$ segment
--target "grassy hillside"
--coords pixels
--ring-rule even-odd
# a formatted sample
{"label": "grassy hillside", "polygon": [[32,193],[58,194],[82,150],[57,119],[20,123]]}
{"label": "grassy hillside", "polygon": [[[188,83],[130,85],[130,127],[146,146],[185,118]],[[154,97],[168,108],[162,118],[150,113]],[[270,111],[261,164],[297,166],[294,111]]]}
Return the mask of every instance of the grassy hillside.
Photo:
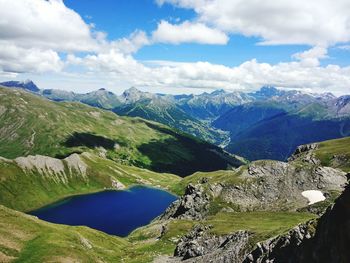
{"label": "grassy hillside", "polygon": [[338,139],[322,142],[320,143],[318,148],[315,152],[318,159],[321,160],[322,165],[326,166],[330,166],[334,167],[339,168],[347,172],[350,172],[350,137],[346,137],[344,138]]}
{"label": "grassy hillside", "polygon": [[[178,237],[186,233],[193,226],[193,222],[178,220],[170,222],[165,232],[160,238],[160,228],[156,225],[151,225],[137,230],[126,239],[108,235],[86,227],[76,227],[52,224],[10,209],[0,205],[0,262],[98,262],[151,262],[160,255],[172,255]],[[213,232],[218,234],[239,229],[248,229],[255,233],[256,241],[285,231],[299,222],[313,217],[309,214],[299,213],[280,213],[276,215],[265,213],[243,213],[235,215],[222,214],[217,218],[202,222],[213,224]],[[221,220],[232,222],[223,229]]]}
{"label": "grassy hillside", "polygon": [[[214,235],[225,235],[240,230],[248,230],[252,235],[249,242],[252,249],[257,242],[285,233],[297,224],[316,218],[316,215],[302,212],[273,210],[228,212],[228,208],[235,208],[230,204],[217,198],[210,201],[210,212],[206,218],[200,221],[180,219],[174,219],[167,221],[156,221],[144,227],[137,229],[125,238],[113,237],[85,227],[75,227],[59,225],[44,222],[38,219],[4,207],[0,205],[0,261],[6,262],[12,260],[16,262],[68,262],[72,261],[85,262],[151,262],[161,256],[172,256],[178,240],[197,224],[211,225],[210,233]],[[258,186],[267,181],[270,186],[276,181],[283,183],[289,181],[294,184],[301,175],[306,176],[303,180],[307,178],[314,178],[311,172],[313,165],[304,163],[302,167],[297,160],[292,162],[288,168],[284,180],[278,177],[284,170],[279,170],[285,165],[272,161],[258,161],[233,171],[199,172],[182,179],[178,177],[165,174],[159,174],[137,168],[117,164],[113,161],[84,153],[80,157],[88,167],[85,180],[81,173],[74,173],[75,178],[67,171],[63,178],[68,178],[65,184],[57,184],[54,180],[55,176],[49,176],[47,172],[25,172],[9,160],[1,160],[0,171],[1,179],[0,190],[1,204],[24,210],[23,205],[31,200],[40,200],[37,204],[54,201],[53,195],[57,196],[67,194],[71,191],[94,191],[106,187],[111,187],[111,178],[127,186],[137,183],[159,186],[181,194],[188,183],[196,184],[204,181],[203,186],[206,191],[211,190],[210,186],[221,185],[228,189],[253,189],[254,194],[259,195]],[[334,166],[334,160],[329,160],[329,156],[341,156],[347,159],[340,168],[348,169],[350,138],[321,142],[315,153],[322,160],[322,164]],[[252,175],[247,174],[250,165],[252,171],[274,173],[259,181]],[[292,187],[285,188],[286,198],[290,199]],[[5,193],[17,193],[17,199]],[[68,192],[57,192],[58,187]],[[41,199],[45,194],[50,197]],[[80,180],[79,184],[74,180]],[[20,179],[22,185],[18,184]],[[32,187],[33,192],[29,191]]]}
{"label": "grassy hillside", "polygon": [[159,99],[160,100],[154,100],[147,99],[119,106],[113,109],[113,111],[122,116],[139,117],[161,123],[195,136],[209,142],[218,144],[227,139],[228,138],[228,134],[220,130],[213,128],[209,123],[193,117],[184,111],[173,102]]}
{"label": "grassy hillside", "polygon": [[135,118],[120,117],[113,113],[78,103],[53,102],[38,96],[33,95],[21,90],[0,88],[0,156],[11,158],[33,154],[38,154],[62,158],[74,152],[94,152],[120,163],[151,169],[160,172],[169,172],[184,176],[197,171],[210,171],[220,169],[226,169],[229,163],[234,166],[240,164],[235,160],[229,161],[213,152],[223,152],[220,148],[175,131],[162,125]]}

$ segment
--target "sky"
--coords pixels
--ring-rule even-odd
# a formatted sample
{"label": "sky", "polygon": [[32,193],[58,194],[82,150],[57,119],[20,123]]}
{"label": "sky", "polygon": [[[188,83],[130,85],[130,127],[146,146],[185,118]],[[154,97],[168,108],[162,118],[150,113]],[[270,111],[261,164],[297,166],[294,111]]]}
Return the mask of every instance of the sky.
{"label": "sky", "polygon": [[83,93],[102,88],[118,93],[133,86],[145,91],[177,94],[184,93],[198,93],[220,89],[246,91],[256,90],[265,85],[316,93],[331,92],[337,95],[350,94],[350,0],[278,0],[73,0],[0,0],[0,81],[32,79],[41,88],[63,89]]}

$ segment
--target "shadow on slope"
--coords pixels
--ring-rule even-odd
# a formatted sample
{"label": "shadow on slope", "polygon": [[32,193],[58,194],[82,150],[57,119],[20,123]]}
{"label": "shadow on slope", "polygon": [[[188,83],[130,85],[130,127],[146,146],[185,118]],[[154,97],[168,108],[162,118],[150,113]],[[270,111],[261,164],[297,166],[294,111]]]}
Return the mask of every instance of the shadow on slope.
{"label": "shadow on slope", "polygon": [[106,149],[114,149],[115,143],[114,141],[108,138],[90,133],[82,132],[83,133],[75,132],[62,144],[67,147],[75,147],[84,146],[89,148],[102,147]]}
{"label": "shadow on slope", "polygon": [[161,141],[156,140],[140,145],[138,149],[141,153],[147,156],[151,161],[151,169],[158,172],[170,172],[184,177],[198,171],[211,171],[227,169],[230,165],[236,167],[241,165],[241,162],[233,158],[229,160],[223,157],[224,153],[222,149],[218,147],[197,139],[189,135],[178,133],[172,130],[151,123],[147,123],[148,126],[161,132],[170,135],[171,137]]}
{"label": "shadow on slope", "polygon": [[237,135],[231,138],[231,142],[226,149],[230,152],[244,157],[250,160],[266,159],[285,160],[293,153],[297,146],[305,144],[344,137],[349,135],[350,131],[350,119],[317,120],[307,117],[300,117],[296,115],[282,114],[260,122]]}

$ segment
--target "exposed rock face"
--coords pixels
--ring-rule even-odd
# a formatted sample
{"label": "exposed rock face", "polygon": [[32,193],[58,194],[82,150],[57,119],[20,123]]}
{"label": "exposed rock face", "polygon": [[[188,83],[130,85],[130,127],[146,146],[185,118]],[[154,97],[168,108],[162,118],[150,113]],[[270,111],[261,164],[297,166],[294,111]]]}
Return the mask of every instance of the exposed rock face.
{"label": "exposed rock face", "polygon": [[[219,198],[225,203],[235,204],[240,211],[261,210],[267,210],[271,211],[284,209],[291,210],[308,206],[308,199],[302,196],[303,191],[314,190],[319,191],[326,197],[330,196],[329,191],[343,191],[347,184],[347,173],[330,167],[322,167],[314,155],[314,150],[318,147],[317,143],[299,147],[288,163],[276,161],[258,161],[236,170],[239,180],[215,182],[211,183],[211,178],[202,178],[197,186],[189,185],[184,196],[173,204],[162,217],[166,219],[173,218],[182,218],[198,220],[206,217],[210,203],[214,198]],[[350,243],[350,190],[349,186],[332,210],[328,210],[319,221],[313,220],[295,227],[287,233],[259,243],[253,247],[250,233],[243,231],[220,236],[213,235],[210,231],[210,226],[197,226],[180,240],[174,253],[175,257],[172,262],[179,260],[186,262],[246,262],[291,262],[350,262],[350,252],[345,252],[345,245]],[[333,244],[333,240],[337,240],[339,235],[340,241]]]}
{"label": "exposed rock face", "polygon": [[314,226],[316,222],[312,220],[305,224],[301,224],[297,226],[290,230],[287,234],[270,239],[263,242],[259,242],[254,250],[250,252],[242,262],[247,263],[258,262],[256,263],[269,262],[287,262],[285,263],[301,262],[302,256],[298,255],[301,248],[303,242],[312,238],[314,234]]}
{"label": "exposed rock face", "polygon": [[125,185],[118,181],[114,179],[112,179],[112,187],[118,190],[122,190],[126,188]]}
{"label": "exposed rock face", "polygon": [[[240,262],[249,263],[254,262],[261,263],[265,262],[302,263],[345,263],[350,262],[350,251],[348,247],[350,243],[350,187],[348,186],[341,196],[336,201],[334,206],[328,208],[327,212],[321,216],[319,220],[311,220],[307,223],[298,225],[285,234],[258,243],[253,250],[247,253],[247,246],[243,245],[249,239],[249,235],[241,231],[233,234],[236,238],[231,238],[232,242],[227,242],[221,243],[224,237],[219,237],[211,236],[207,233],[208,227],[196,227],[187,235],[181,239],[175,251],[175,255],[184,259],[188,259],[183,262]],[[236,249],[234,253],[230,253],[231,249]]]}
{"label": "exposed rock face", "polygon": [[87,169],[87,165],[83,162],[78,154],[73,154],[62,160],[46,156],[36,155],[35,156],[19,157],[10,162],[15,162],[20,168],[27,172],[37,172],[43,176],[51,179],[57,182],[67,183],[69,177],[75,174],[78,174],[87,180],[87,174],[86,176]]}
{"label": "exposed rock face", "polygon": [[173,203],[171,205],[164,213],[159,219],[168,219],[172,218],[185,219],[190,219],[199,220],[204,218],[208,210],[209,206],[209,196],[204,191],[203,187],[200,185],[195,185],[189,184],[186,189],[184,195]]}
{"label": "exposed rock face", "polygon": [[301,225],[291,230],[288,234],[263,242],[254,250],[250,254],[243,262],[277,262],[326,263],[345,263],[350,262],[350,252],[349,248],[350,240],[350,187],[348,186],[341,196],[337,199],[333,207],[329,207],[326,213],[318,220],[317,225],[315,221],[311,221],[307,224]]}
{"label": "exposed rock face", "polygon": [[320,161],[315,157],[314,152],[318,147],[319,145],[316,143],[312,143],[314,144],[309,144],[298,146],[294,153],[293,154],[288,160],[289,161],[293,161],[297,159],[298,159],[304,162],[313,164],[318,165],[320,164]]}
{"label": "exposed rock face", "polygon": [[247,169],[243,171],[241,177],[250,179],[249,183],[238,185],[228,185],[223,187],[220,196],[224,201],[238,205],[241,211],[256,210],[271,210],[284,208],[286,209],[307,206],[307,199],[302,196],[302,192],[308,190],[319,190],[324,193],[333,190],[342,191],[347,181],[346,174],[339,170],[328,167],[310,166],[304,166],[302,167],[287,163],[275,161],[259,161],[251,164]]}
{"label": "exposed rock face", "polygon": [[181,239],[177,246],[174,254],[176,257],[180,257],[187,262],[220,262],[224,263],[227,262],[240,262],[248,247],[248,243],[250,234],[246,231],[239,231],[229,235],[221,236],[216,236],[209,233],[211,226],[202,226],[195,226],[193,230]]}
{"label": "exposed rock face", "polygon": [[78,154],[73,154],[64,159],[71,173],[72,173],[74,169],[76,172],[80,172],[81,174],[86,175],[87,167],[87,165],[83,162]]}

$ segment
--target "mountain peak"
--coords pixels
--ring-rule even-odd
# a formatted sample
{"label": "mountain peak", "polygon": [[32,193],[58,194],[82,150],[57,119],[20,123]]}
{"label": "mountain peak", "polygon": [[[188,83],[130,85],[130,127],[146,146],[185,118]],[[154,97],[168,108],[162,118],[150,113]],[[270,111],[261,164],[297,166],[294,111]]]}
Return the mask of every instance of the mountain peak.
{"label": "mountain peak", "polygon": [[214,91],[210,94],[213,95],[222,95],[228,93],[223,89],[219,89]]}
{"label": "mountain peak", "polygon": [[26,79],[28,80],[22,81],[9,81],[0,83],[0,85],[11,88],[19,88],[31,91],[32,92],[39,92],[40,90],[32,80]]}
{"label": "mountain peak", "polygon": [[265,99],[269,98],[283,94],[283,91],[279,90],[276,88],[272,86],[262,86],[261,89],[255,92],[248,94],[258,99]]}
{"label": "mountain peak", "polygon": [[145,92],[141,91],[134,87],[131,87],[123,92],[122,96],[121,94],[122,100],[123,100],[128,103],[133,102],[135,102],[141,99],[150,98],[151,98],[155,96],[158,96],[147,92]]}
{"label": "mountain peak", "polygon": [[125,90],[124,93],[132,94],[135,93],[141,93],[143,92],[138,89],[134,87],[132,87],[130,88]]}

